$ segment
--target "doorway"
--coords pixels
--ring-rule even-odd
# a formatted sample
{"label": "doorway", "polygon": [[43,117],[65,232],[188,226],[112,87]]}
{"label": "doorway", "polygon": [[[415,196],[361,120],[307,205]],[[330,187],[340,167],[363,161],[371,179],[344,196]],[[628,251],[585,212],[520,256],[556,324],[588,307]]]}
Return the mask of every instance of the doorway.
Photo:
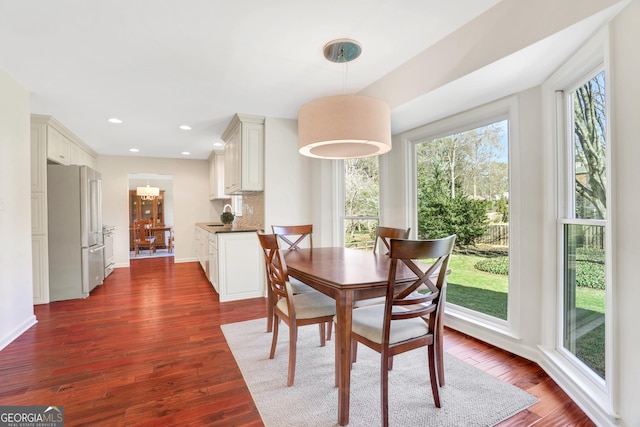
{"label": "doorway", "polygon": [[[168,174],[129,174],[128,179],[128,194],[127,192],[129,210],[128,214],[129,230],[129,260],[155,257],[173,257],[175,252],[174,219],[174,201],[173,176]],[[136,253],[134,242],[134,227],[137,222],[143,221],[145,239],[153,244],[139,245]],[[138,194],[138,187],[158,188],[157,195],[145,197]]]}

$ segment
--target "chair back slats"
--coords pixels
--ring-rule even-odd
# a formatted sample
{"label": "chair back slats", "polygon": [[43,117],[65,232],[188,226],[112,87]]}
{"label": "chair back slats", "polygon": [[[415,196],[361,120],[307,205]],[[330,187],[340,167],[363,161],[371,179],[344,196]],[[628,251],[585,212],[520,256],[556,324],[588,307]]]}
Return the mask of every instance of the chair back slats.
{"label": "chair back slats", "polygon": [[[446,285],[446,273],[456,236],[454,235],[441,239],[423,240],[390,239],[390,253],[391,261],[388,284],[383,333],[388,341],[391,321],[421,317],[428,323],[430,332],[434,330],[436,319],[442,309],[441,298],[445,295]],[[415,273],[418,278],[400,291],[396,292],[396,271],[401,262]],[[426,293],[415,292],[425,284],[428,288]],[[426,261],[430,260],[434,261],[429,265],[416,262],[416,260]],[[393,306],[402,308],[402,310],[393,310]]]}
{"label": "chair back slats", "polygon": [[257,233],[264,255],[267,278],[267,282],[277,299],[286,298],[290,313],[295,313],[293,306],[290,303],[293,293],[290,286],[289,281],[288,271],[283,251],[279,249],[277,235],[273,234],[268,234],[258,231]]}
{"label": "chair back slats", "polygon": [[411,228],[403,229],[387,227],[379,226],[376,229],[376,235],[373,248],[373,253],[376,254],[379,241],[385,246],[387,254],[390,250],[390,239],[408,239]]}
{"label": "chair back slats", "polygon": [[155,240],[155,237],[150,235],[150,230],[151,222],[144,220],[134,220],[134,226],[133,230],[134,234],[134,240],[143,242],[147,241]]}
{"label": "chair back slats", "polygon": [[[417,290],[424,285],[432,292],[439,292],[437,285],[431,280],[433,276],[440,276],[440,268],[444,259],[445,258],[441,257],[436,259],[425,272],[411,259],[401,259],[401,261],[415,273],[418,279],[404,289],[398,294],[397,298],[401,299],[405,298]],[[421,259],[425,259],[422,256]]]}
{"label": "chair back slats", "polygon": [[306,225],[280,226],[272,226],[272,231],[286,246],[286,252],[299,249],[302,242],[306,244],[305,239],[308,239],[308,247],[313,247],[312,240],[313,224]]}

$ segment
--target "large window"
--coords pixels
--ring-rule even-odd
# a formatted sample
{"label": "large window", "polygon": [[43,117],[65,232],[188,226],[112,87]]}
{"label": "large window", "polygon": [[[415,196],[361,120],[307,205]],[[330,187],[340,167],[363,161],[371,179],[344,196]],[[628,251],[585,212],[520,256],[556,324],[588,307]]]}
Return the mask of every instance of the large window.
{"label": "large window", "polygon": [[507,118],[500,118],[437,138],[429,138],[415,144],[417,213],[417,228],[418,238],[440,238],[456,233],[456,249],[450,263],[452,272],[448,280],[447,303],[484,315],[506,321],[508,316],[509,264],[509,203],[508,122]]}
{"label": "large window", "polygon": [[561,316],[563,320],[561,331],[561,347],[575,359],[576,364],[585,366],[602,378],[606,378],[605,365],[605,339],[606,243],[607,193],[607,159],[605,97],[605,75],[603,71],[598,71],[579,83],[576,88],[559,94],[566,124],[567,134],[563,141],[565,157],[562,183],[564,199],[559,216],[560,236],[562,240],[562,282]]}
{"label": "large window", "polygon": [[344,160],[344,233],[345,247],[367,250],[372,250],[375,238],[375,231],[379,221],[379,168],[378,156],[364,158]]}

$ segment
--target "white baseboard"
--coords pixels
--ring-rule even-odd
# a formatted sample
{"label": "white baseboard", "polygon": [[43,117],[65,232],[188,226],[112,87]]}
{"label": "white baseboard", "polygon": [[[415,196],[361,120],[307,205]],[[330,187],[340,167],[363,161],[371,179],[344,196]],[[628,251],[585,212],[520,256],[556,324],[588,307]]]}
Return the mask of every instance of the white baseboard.
{"label": "white baseboard", "polygon": [[15,328],[7,333],[6,335],[0,338],[0,350],[4,349],[8,345],[12,342],[27,330],[38,322],[35,315],[31,315]]}

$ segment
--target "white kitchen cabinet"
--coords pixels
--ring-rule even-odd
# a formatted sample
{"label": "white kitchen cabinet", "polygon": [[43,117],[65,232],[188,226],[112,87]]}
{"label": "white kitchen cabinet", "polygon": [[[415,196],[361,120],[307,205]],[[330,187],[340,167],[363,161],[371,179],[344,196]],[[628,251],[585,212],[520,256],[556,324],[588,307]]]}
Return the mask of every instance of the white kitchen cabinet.
{"label": "white kitchen cabinet", "polygon": [[195,250],[197,259],[206,275],[210,274],[209,273],[208,264],[208,235],[209,233],[200,227],[196,227],[196,245]]}
{"label": "white kitchen cabinet", "polygon": [[97,153],[88,146],[52,116],[32,114],[30,130],[31,165],[31,201],[33,288],[33,304],[49,303],[48,244],[47,181],[47,165],[48,161],[66,165],[85,165],[95,168]]}
{"label": "white kitchen cabinet", "polygon": [[218,294],[219,292],[219,288],[218,283],[219,277],[218,262],[217,239],[217,235],[213,233],[210,233],[208,242],[209,254],[209,275],[208,279]]}
{"label": "white kitchen cabinet", "polygon": [[95,169],[96,158],[83,148],[76,144],[72,142],[70,153],[70,165],[85,165]]}
{"label": "white kitchen cabinet", "polygon": [[47,126],[47,158],[57,163],[64,165],[70,165],[71,157],[71,143],[67,137],[51,126]]}
{"label": "white kitchen cabinet", "polygon": [[210,232],[199,226],[196,226],[196,247],[199,248],[198,259],[212,286],[218,294],[221,302],[261,297],[265,297],[265,278],[263,253],[260,247],[255,231]]}
{"label": "white kitchen cabinet", "polygon": [[46,149],[46,153],[47,159],[56,163],[66,165],[84,165],[95,168],[96,161],[98,154],[52,116],[31,114],[31,140],[40,142]]}
{"label": "white kitchen cabinet", "polygon": [[44,304],[50,302],[49,291],[48,246],[48,240],[47,235],[32,235],[32,267],[33,289],[33,304]]}
{"label": "white kitchen cabinet", "polygon": [[223,199],[228,199],[232,196],[225,193],[224,177],[225,165],[224,154],[212,152],[209,158],[209,179],[210,187],[209,198],[210,200]]}
{"label": "white kitchen cabinet", "polygon": [[221,302],[260,297],[265,297],[264,262],[263,255],[255,232],[232,232],[228,233],[216,233],[217,239],[217,291]]}
{"label": "white kitchen cabinet", "polygon": [[224,158],[224,186],[226,194],[241,194],[247,192],[258,192],[264,190],[264,117],[260,117],[236,114],[221,137],[225,143]]}

